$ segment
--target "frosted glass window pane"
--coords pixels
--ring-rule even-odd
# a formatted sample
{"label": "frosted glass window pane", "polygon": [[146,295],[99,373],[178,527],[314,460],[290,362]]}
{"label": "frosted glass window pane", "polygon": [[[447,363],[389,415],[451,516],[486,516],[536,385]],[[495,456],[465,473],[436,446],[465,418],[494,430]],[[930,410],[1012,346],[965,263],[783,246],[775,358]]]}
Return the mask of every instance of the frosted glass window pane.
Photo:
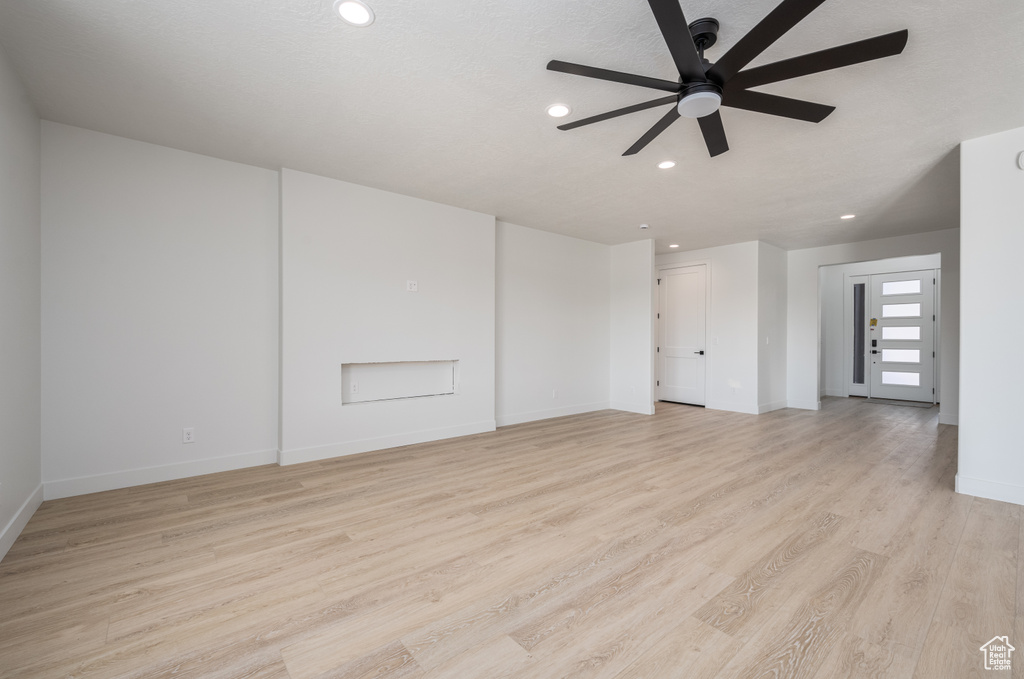
{"label": "frosted glass window pane", "polygon": [[921,328],[918,326],[883,326],[882,331],[882,340],[921,340]]}
{"label": "frosted glass window pane", "polygon": [[906,372],[882,371],[882,383],[886,385],[905,386],[911,386],[915,387],[920,386],[920,374],[915,372]]}
{"label": "frosted glass window pane", "polygon": [[882,349],[882,362],[920,363],[920,350],[914,349]]}
{"label": "frosted glass window pane", "polygon": [[882,314],[883,318],[921,317],[921,303],[911,303],[909,304],[882,304]]}
{"label": "frosted glass window pane", "polygon": [[882,285],[882,296],[910,294],[921,294],[921,279],[915,280],[884,282]]}

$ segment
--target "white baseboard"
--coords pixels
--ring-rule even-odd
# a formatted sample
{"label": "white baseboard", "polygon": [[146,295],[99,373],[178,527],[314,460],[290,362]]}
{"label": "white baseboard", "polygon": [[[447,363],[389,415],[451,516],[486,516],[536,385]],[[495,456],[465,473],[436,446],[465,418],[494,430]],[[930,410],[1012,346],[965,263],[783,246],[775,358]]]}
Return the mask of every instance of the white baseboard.
{"label": "white baseboard", "polygon": [[655,414],[654,405],[653,403],[647,405],[627,402],[611,402],[609,405],[610,409],[647,415],[651,415]]}
{"label": "white baseboard", "polygon": [[722,402],[707,400],[705,407],[710,410],[715,410],[739,413],[744,414],[759,414],[757,406],[746,405],[729,402]]}
{"label": "white baseboard", "polygon": [[6,555],[33,515],[43,501],[44,493],[43,486],[41,483],[30,495],[0,533],[0,561]]}
{"label": "white baseboard", "polygon": [[1024,487],[1015,485],[1004,484],[999,482],[978,479],[967,477],[957,474],[955,478],[955,490],[959,493],[1021,505],[1024,505]]}
{"label": "white baseboard", "polygon": [[950,425],[958,426],[959,422],[958,414],[950,414],[944,413],[940,411],[938,419],[939,424]]}
{"label": "white baseboard", "polygon": [[809,410],[821,410],[821,401],[791,400],[787,402],[787,407],[791,408]]}
{"label": "white baseboard", "polygon": [[787,407],[787,401],[777,401],[759,405],[757,414],[762,414],[773,411],[785,408]]}
{"label": "white baseboard", "polygon": [[842,389],[830,389],[826,388],[824,396],[845,397],[847,396]]}
{"label": "white baseboard", "polygon": [[493,431],[497,428],[494,420],[479,422],[449,427],[411,432],[395,435],[350,441],[327,445],[279,451],[277,460],[281,466],[327,459],[403,446]]}
{"label": "white baseboard", "polygon": [[610,409],[610,402],[597,402],[536,411],[496,416],[496,425],[500,427],[534,421],[579,414]]}
{"label": "white baseboard", "polygon": [[277,459],[277,450],[266,450],[172,464],[83,477],[56,480],[44,482],[44,498],[49,500],[172,480],[275,463]]}

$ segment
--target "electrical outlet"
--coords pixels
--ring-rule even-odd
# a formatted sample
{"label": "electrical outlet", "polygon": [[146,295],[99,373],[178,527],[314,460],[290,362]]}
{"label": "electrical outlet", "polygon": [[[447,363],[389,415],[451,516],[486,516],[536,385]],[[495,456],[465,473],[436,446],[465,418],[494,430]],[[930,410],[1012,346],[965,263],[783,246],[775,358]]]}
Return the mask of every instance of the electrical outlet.
{"label": "electrical outlet", "polygon": [[359,392],[359,387],[358,382],[353,380],[350,384],[350,393],[353,394],[358,394]]}
{"label": "electrical outlet", "polygon": [[418,282],[415,280],[407,280],[407,291],[414,292],[418,292]]}
{"label": "electrical outlet", "polygon": [[182,429],[182,443],[186,444],[195,443],[195,435],[193,427],[188,427]]}

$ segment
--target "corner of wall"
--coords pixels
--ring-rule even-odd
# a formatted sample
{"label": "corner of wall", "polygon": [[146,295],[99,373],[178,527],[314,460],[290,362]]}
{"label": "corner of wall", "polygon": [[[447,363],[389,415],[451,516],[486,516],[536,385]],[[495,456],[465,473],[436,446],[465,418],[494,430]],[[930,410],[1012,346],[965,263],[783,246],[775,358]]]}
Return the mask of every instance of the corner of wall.
{"label": "corner of wall", "polygon": [[30,495],[0,533],[0,561],[6,555],[28,523],[32,516],[44,500],[44,490],[41,483]]}

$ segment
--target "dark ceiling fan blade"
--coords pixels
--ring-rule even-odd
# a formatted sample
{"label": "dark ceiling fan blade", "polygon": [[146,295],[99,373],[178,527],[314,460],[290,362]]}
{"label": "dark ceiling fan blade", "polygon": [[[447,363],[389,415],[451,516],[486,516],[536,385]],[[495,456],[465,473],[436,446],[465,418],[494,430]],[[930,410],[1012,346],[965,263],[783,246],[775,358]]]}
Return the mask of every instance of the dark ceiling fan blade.
{"label": "dark ceiling fan blade", "polygon": [[670,96],[639,104],[634,105],[565,124],[557,126],[559,130],[569,130],[628,114],[667,104],[675,104],[679,101],[677,95]]}
{"label": "dark ceiling fan blade", "polygon": [[706,81],[705,72],[702,62],[698,54],[686,20],[678,0],[648,0],[657,22],[678,70],[684,82],[688,83],[693,81],[702,82]]}
{"label": "dark ceiling fan blade", "polygon": [[724,95],[722,105],[746,110],[816,123],[820,122],[833,111],[835,107],[758,92],[746,90],[733,90],[727,89]]}
{"label": "dark ceiling fan blade", "polygon": [[548,62],[547,69],[549,70],[598,79],[671,92],[679,92],[681,88],[680,83],[593,67],[555,60]]}
{"label": "dark ceiling fan blade", "polygon": [[907,30],[892,33],[812,53],[739,72],[729,82],[729,86],[743,89],[786,80],[802,76],[844,67],[877,59],[900,54],[906,46],[909,34]]}
{"label": "dark ceiling fan blade", "polygon": [[767,48],[824,2],[826,0],[785,0],[779,5],[723,55],[708,72],[709,78],[721,84],[727,83],[741,70]]}
{"label": "dark ceiling fan blade", "polygon": [[721,116],[720,111],[716,111],[710,115],[698,118],[698,122],[706,143],[710,156],[714,157],[723,153],[729,150],[728,144]]}
{"label": "dark ceiling fan blade", "polygon": [[622,155],[627,156],[636,154],[646,146],[680,117],[677,107],[672,107],[657,123]]}

